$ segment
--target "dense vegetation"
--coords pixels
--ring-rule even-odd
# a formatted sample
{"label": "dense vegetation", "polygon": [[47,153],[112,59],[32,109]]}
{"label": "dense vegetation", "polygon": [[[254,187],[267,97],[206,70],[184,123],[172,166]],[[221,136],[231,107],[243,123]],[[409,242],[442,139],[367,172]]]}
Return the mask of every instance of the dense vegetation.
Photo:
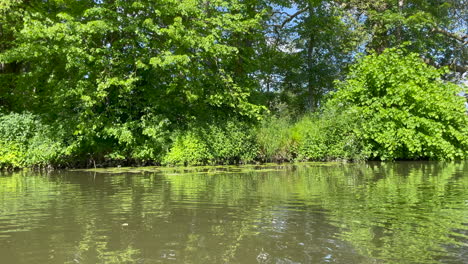
{"label": "dense vegetation", "polygon": [[59,167],[161,164],[203,164],[306,160],[324,160],[465,159],[468,154],[468,121],[462,96],[468,40],[465,1],[383,0],[360,1],[318,0],[301,1],[283,0],[183,0],[133,1],[55,0],[45,1],[3,0],[0,6],[0,167]]}

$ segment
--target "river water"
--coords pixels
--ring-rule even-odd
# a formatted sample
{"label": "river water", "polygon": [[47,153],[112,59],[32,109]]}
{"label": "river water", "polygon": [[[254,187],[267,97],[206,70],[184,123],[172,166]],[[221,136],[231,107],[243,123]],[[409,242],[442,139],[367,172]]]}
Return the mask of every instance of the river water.
{"label": "river water", "polygon": [[341,164],[337,163],[311,163],[276,165],[181,168],[125,168],[41,173],[24,171],[0,174],[0,264],[29,263],[282,263],[468,263],[468,163],[397,162],[390,163]]}

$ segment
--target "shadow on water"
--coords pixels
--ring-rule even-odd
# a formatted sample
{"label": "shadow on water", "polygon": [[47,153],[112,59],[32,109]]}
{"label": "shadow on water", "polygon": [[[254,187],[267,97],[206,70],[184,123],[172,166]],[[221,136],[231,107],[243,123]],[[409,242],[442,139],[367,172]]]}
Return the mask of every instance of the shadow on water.
{"label": "shadow on water", "polygon": [[77,171],[62,171],[40,174],[26,171],[0,175],[0,253],[2,263],[329,263],[463,263],[468,257],[468,163],[398,162],[357,164],[315,163],[255,166],[229,166],[186,168],[126,168]]}

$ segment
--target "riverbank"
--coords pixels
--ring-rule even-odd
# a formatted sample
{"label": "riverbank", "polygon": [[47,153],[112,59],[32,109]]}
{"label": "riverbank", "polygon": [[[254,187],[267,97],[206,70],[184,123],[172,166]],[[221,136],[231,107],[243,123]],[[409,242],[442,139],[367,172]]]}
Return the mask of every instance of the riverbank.
{"label": "riverbank", "polygon": [[[293,161],[368,160],[463,160],[468,158],[468,117],[465,113],[465,98],[458,96],[461,87],[443,80],[444,71],[426,65],[417,54],[408,52],[403,49],[388,49],[380,54],[371,54],[361,59],[352,69],[346,80],[337,83],[337,90],[331,94],[320,108],[312,112],[294,112],[289,109],[267,111],[266,107],[257,105],[265,111],[254,111],[250,113],[233,113],[225,109],[214,109],[191,113],[181,117],[178,113],[159,114],[118,110],[118,119],[108,106],[102,107],[100,113],[84,119],[72,111],[58,119],[58,113],[26,112],[0,112],[0,168],[12,169],[29,167],[44,168],[61,168],[144,165],[197,165],[240,164]],[[145,112],[150,104],[145,104]]]}
{"label": "riverbank", "polygon": [[[271,116],[256,124],[233,120],[195,125],[186,130],[179,130],[167,134],[164,140],[157,145],[153,142],[133,143],[132,148],[126,145],[123,149],[113,141],[104,140],[97,145],[90,145],[67,136],[64,132],[57,133],[52,126],[42,125],[38,118],[29,114],[23,116],[15,114],[9,117],[15,120],[16,130],[12,129],[5,115],[0,120],[0,125],[3,120],[3,128],[10,127],[9,133],[3,133],[4,140],[0,140],[0,168],[6,170],[29,168],[40,170],[86,168],[124,167],[133,166],[171,166],[257,164],[272,162],[339,161],[400,160],[458,160],[466,158],[467,150],[462,142],[451,145],[442,139],[440,146],[427,145],[429,142],[422,141],[417,145],[408,145],[415,142],[396,142],[392,145],[376,145],[374,138],[362,134],[358,127],[359,122],[351,122],[356,118],[347,114],[334,115],[328,114],[304,116],[296,120],[286,117],[277,117]],[[409,151],[409,147],[414,147],[413,152]]]}

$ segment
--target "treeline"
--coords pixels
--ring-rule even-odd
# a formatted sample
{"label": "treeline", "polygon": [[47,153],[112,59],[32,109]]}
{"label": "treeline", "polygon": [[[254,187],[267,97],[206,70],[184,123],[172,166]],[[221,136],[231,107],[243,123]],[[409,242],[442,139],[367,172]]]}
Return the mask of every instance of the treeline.
{"label": "treeline", "polygon": [[4,0],[0,6],[0,167],[22,167],[35,166],[76,167],[100,165],[203,164],[304,160],[431,159],[465,159],[468,151],[468,128],[461,82],[466,68],[466,10],[464,1],[336,1],[324,0],[304,1],[214,0],[102,1],[54,0],[48,1]]}

